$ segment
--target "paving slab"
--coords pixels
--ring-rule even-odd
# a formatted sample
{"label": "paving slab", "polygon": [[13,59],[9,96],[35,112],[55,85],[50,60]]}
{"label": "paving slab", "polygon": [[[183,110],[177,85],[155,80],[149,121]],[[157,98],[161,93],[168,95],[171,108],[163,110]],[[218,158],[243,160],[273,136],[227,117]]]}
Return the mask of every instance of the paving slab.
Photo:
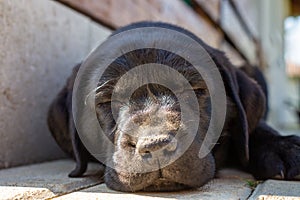
{"label": "paving slab", "polygon": [[232,168],[223,168],[225,169],[218,170],[216,173],[216,178],[229,179],[237,179],[249,181],[253,181],[256,179],[250,174],[245,172],[238,169]]}
{"label": "paving slab", "polygon": [[74,161],[70,160],[59,160],[50,162],[26,166],[0,170],[0,199],[16,199],[20,198],[27,199],[43,199],[59,195],[68,193],[89,187],[94,186],[103,182],[102,175],[103,177],[103,169],[101,165],[94,163],[90,163],[88,170],[84,178],[68,178],[68,174],[75,166]]}
{"label": "paving slab", "polygon": [[253,193],[249,199],[252,200],[280,200],[300,199],[300,181],[286,181],[272,180],[268,180],[263,183],[258,185]]}
{"label": "paving slab", "polygon": [[211,181],[203,187],[196,190],[192,190],[176,192],[151,192],[147,193],[143,192],[135,193],[125,193],[114,191],[109,189],[103,184],[65,195],[54,198],[56,200],[71,200],[90,199],[105,200],[114,199],[127,200],[131,199],[135,200],[160,199],[166,199],[170,200],[175,199],[188,199],[192,200],[197,199],[209,200],[214,199],[246,199],[251,195],[252,189],[248,185],[247,179],[253,179],[251,175],[245,173],[237,170],[226,169],[221,171],[218,176],[223,178],[217,178]]}
{"label": "paving slab", "polygon": [[47,199],[52,197],[56,195],[48,189],[44,188],[25,187],[7,186],[0,186],[0,193],[1,191],[0,198],[2,200],[14,200],[27,199],[25,200],[32,199]]}
{"label": "paving slab", "polygon": [[123,193],[111,190],[107,188],[102,179],[103,173],[103,169],[101,165],[94,163],[90,163],[88,171],[84,178],[68,178],[67,175],[75,166],[74,161],[66,159],[44,163],[13,168],[0,170],[0,199],[45,199],[49,198],[62,199],[145,199],[229,199],[246,199],[251,194],[252,190],[248,185],[247,180],[251,179],[251,176],[243,172],[237,170],[227,169],[219,171],[217,178],[211,181],[201,188],[195,190],[167,193]]}

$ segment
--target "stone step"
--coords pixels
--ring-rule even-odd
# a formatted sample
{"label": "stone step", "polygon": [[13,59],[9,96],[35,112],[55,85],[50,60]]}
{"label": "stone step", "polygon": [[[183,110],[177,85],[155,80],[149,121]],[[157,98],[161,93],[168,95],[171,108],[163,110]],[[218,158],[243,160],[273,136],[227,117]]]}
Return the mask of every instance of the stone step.
{"label": "stone step", "polygon": [[272,180],[268,180],[263,183],[258,185],[253,193],[249,199],[250,200],[299,200],[300,198],[300,181],[286,181]]}
{"label": "stone step", "polygon": [[147,193],[143,192],[135,193],[125,193],[114,191],[109,189],[103,184],[92,187],[84,190],[61,196],[53,199],[56,200],[78,200],[87,199],[94,200],[92,199],[103,200],[117,199],[120,200],[146,200],[150,199],[165,200],[194,200],[199,199],[203,200],[230,199],[246,199],[251,195],[252,190],[247,184],[245,180],[239,179],[214,179],[204,186],[196,190],[192,190],[175,192],[155,192]]}
{"label": "stone step", "polygon": [[90,199],[139,199],[143,200],[150,199],[213,199],[246,199],[251,195],[250,199],[266,199],[270,200],[277,199],[300,199],[300,182],[294,181],[285,181],[269,180],[261,184],[252,192],[257,183],[251,175],[234,169],[224,169],[219,171],[214,179],[204,186],[198,189],[176,192],[155,192],[147,193],[143,192],[135,193],[124,193],[108,189],[103,182],[103,167],[96,163],[90,163],[88,170],[83,178],[68,178],[68,174],[75,166],[74,161],[67,159],[7,169],[0,170],[0,199],[47,199],[49,198],[57,200]]}
{"label": "stone step", "polygon": [[12,168],[8,169],[0,170],[0,199],[43,199],[53,197],[64,194],[68,193],[89,187],[94,186],[103,182],[102,178],[103,174],[101,169],[103,169],[101,165],[94,163],[89,164],[88,172],[86,173],[85,177],[81,178],[68,178],[68,174],[75,166],[74,161],[65,159],[67,160],[60,160],[38,164]]}
{"label": "stone step", "polygon": [[0,199],[45,199],[49,198],[64,199],[136,199],[147,199],[151,198],[162,199],[239,199],[245,199],[251,194],[252,190],[248,185],[247,180],[252,179],[251,175],[236,170],[228,169],[222,170],[217,174],[217,178],[213,180],[201,188],[196,190],[167,193],[123,193],[110,190],[104,184],[98,185],[103,182],[102,175],[103,177],[103,169],[101,165],[94,163],[90,163],[88,171],[84,178],[68,178],[68,174],[75,166],[74,161],[66,159],[44,163],[0,170]]}

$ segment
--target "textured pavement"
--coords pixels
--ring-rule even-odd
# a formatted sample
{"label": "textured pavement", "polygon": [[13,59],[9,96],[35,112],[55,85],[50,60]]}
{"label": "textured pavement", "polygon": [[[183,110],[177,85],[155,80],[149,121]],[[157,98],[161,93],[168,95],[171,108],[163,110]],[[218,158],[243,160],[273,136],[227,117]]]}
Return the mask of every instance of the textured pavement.
{"label": "textured pavement", "polygon": [[75,167],[75,163],[70,160],[58,160],[50,162],[13,168],[0,170],[0,199],[47,199],[64,200],[79,199],[122,199],[126,200],[137,199],[145,200],[150,199],[166,199],[170,200],[175,199],[201,199],[205,200],[212,199],[249,199],[272,200],[285,199],[300,199],[300,181],[287,181],[269,180],[260,184],[255,188],[257,181],[255,181],[251,175],[234,169],[226,169],[219,171],[214,179],[201,188],[194,190],[190,190],[177,192],[125,193],[109,190],[103,182],[102,166],[95,163],[89,164],[89,169],[84,178],[68,178],[67,174]]}

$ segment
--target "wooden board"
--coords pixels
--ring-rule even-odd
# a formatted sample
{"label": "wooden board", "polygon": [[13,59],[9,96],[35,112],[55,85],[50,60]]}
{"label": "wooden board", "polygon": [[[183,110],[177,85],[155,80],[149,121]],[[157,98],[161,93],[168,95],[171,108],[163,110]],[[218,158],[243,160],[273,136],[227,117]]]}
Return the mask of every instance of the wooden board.
{"label": "wooden board", "polygon": [[221,43],[220,50],[224,51],[226,55],[231,62],[234,66],[239,67],[245,64],[246,62],[236,50],[237,49],[235,49],[225,40]]}
{"label": "wooden board", "polygon": [[213,21],[218,22],[220,18],[220,1],[222,0],[195,0],[195,2],[199,4],[206,13],[210,16]]}
{"label": "wooden board", "polygon": [[[117,28],[130,23],[144,20],[169,22],[183,27],[193,32],[210,45],[225,51],[228,56],[234,64],[238,65],[246,61],[240,55],[239,51],[225,42],[222,31],[216,29],[214,25],[209,22],[206,18],[198,14],[191,8],[186,5],[180,0],[101,0],[100,4],[98,0],[59,0],[68,5],[102,23],[107,24],[113,28]],[[244,46],[237,44],[241,42],[239,39],[240,35],[246,35],[239,23],[237,26],[239,31],[236,32],[234,24],[231,28],[229,24],[223,23],[224,27],[224,32],[228,33],[228,34],[235,44],[235,46],[240,49],[248,45],[247,50],[241,50],[246,57],[250,60],[255,60],[255,50],[249,38],[246,36],[241,36],[243,42]],[[217,23],[221,16],[221,0],[197,0],[197,2],[208,14],[210,18]],[[236,17],[233,13],[232,15],[225,16],[225,18]]]}
{"label": "wooden board", "polygon": [[260,9],[260,1],[262,0],[232,0],[233,4],[235,5],[239,12],[243,21],[244,21],[250,32],[255,38],[258,38],[259,36],[259,21],[260,13],[259,15]]}
{"label": "wooden board", "polygon": [[191,31],[197,35],[210,45],[214,47],[218,48],[221,43],[223,36],[218,30],[213,27],[206,21],[198,15],[189,7],[180,0],[109,0],[58,0],[61,2],[91,17],[97,21],[105,24],[113,28],[117,28],[128,24],[134,22],[146,20],[155,21],[163,21],[179,25]]}
{"label": "wooden board", "polygon": [[248,34],[239,20],[237,15],[228,0],[223,0],[221,6],[221,25],[222,29],[226,32],[235,45],[243,54],[251,64],[256,65],[258,64],[257,53],[256,45],[254,41]]}
{"label": "wooden board", "polygon": [[291,0],[291,15],[297,16],[300,15],[300,1],[298,0]]}

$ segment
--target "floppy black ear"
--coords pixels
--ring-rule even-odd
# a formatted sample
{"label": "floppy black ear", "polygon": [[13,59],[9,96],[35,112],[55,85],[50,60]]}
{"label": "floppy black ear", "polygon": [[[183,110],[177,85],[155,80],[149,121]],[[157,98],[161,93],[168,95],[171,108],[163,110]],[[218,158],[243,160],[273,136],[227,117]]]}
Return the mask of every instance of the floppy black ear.
{"label": "floppy black ear", "polygon": [[257,83],[261,88],[264,94],[265,98],[265,112],[263,118],[265,120],[267,119],[269,107],[268,102],[268,88],[266,80],[263,73],[257,66],[253,66],[245,64],[245,65],[242,66],[238,68],[247,74],[247,76],[248,76],[255,80]]}
{"label": "floppy black ear", "polygon": [[52,135],[62,150],[71,156],[75,158],[76,162],[76,168],[68,175],[71,177],[75,177],[80,176],[86,171],[88,159],[89,159],[90,155],[85,148],[80,140],[80,139],[76,130],[72,114],[72,96],[73,86],[80,64],[74,67],[72,74],[68,79],[66,84],[56,97],[50,106],[48,113],[48,117],[47,122],[48,122],[48,126]]}
{"label": "floppy black ear", "polygon": [[265,96],[261,88],[254,80],[249,77],[243,72],[237,69],[236,74],[238,86],[239,97],[247,116],[248,127],[249,135],[255,129],[260,119],[264,116],[265,110],[266,101]]}
{"label": "floppy black ear", "polygon": [[243,72],[231,64],[224,54],[224,53],[214,49],[209,49],[213,59],[219,69],[223,79],[226,90],[227,95],[233,102],[237,110],[237,116],[235,116],[234,120],[229,124],[234,146],[239,158],[240,162],[246,167],[249,161],[249,135],[255,128],[262,117],[265,111],[265,98],[263,93],[260,87],[254,80],[249,77]]}
{"label": "floppy black ear", "polygon": [[61,149],[70,156],[73,156],[73,151],[72,146],[71,135],[69,131],[69,127],[70,109],[67,102],[68,102],[69,94],[72,93],[72,89],[68,88],[68,84],[66,84],[61,90],[52,102],[50,106],[48,111],[48,115],[47,119],[48,127],[53,137]]}
{"label": "floppy black ear", "polygon": [[265,111],[265,98],[260,86],[243,72],[237,69],[230,65],[229,67],[227,66],[223,71],[223,76],[227,93],[234,103],[237,109],[237,113],[236,120],[232,123],[230,128],[233,140],[234,145],[237,152],[240,160],[243,165],[247,166],[249,159],[249,135],[255,128],[262,117]]}

